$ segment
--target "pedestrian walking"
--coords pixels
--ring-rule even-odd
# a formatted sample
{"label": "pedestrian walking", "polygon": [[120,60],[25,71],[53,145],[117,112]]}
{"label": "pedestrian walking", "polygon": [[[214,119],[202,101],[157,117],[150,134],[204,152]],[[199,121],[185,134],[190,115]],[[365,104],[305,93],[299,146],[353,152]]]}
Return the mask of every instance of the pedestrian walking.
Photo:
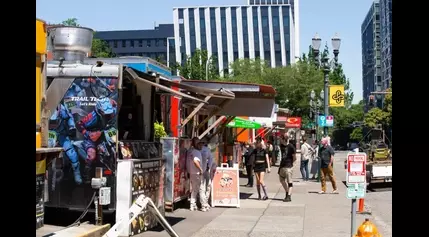
{"label": "pedestrian walking", "polygon": [[313,148],[314,152],[312,153],[312,157],[310,169],[310,172],[312,176],[311,179],[316,179],[316,174],[317,176],[320,169],[319,158],[319,143],[316,139],[313,144]]}
{"label": "pedestrian walking", "polygon": [[[198,194],[201,205],[205,202],[205,192],[201,189],[200,189],[202,177],[204,171],[201,165],[202,159],[202,155],[199,149],[199,140],[196,136],[192,140],[192,147],[188,150],[187,161],[188,172],[190,177],[191,192],[190,205],[190,211],[194,211],[197,210],[197,205],[196,203],[197,199]],[[202,211],[206,211],[205,208],[201,208]]]}
{"label": "pedestrian walking", "polygon": [[255,157],[256,156],[252,155],[255,148],[255,145],[252,143],[251,145],[247,144],[246,145],[246,151],[244,154],[245,163],[248,182],[246,185],[248,187],[253,187],[254,181],[254,177],[253,166],[255,161]]}
{"label": "pedestrian walking", "polygon": [[308,181],[309,179],[309,162],[311,159],[314,152],[314,149],[307,143],[307,139],[305,137],[303,138],[302,139],[303,143],[301,147],[301,153],[300,170],[302,177],[302,178],[304,181]]}
{"label": "pedestrian walking", "polygon": [[333,189],[332,193],[338,193],[335,177],[334,177],[332,165],[334,160],[334,155],[335,153],[333,148],[328,144],[328,139],[324,137],[321,141],[322,146],[319,152],[321,161],[320,177],[322,189],[319,193],[322,194],[326,192],[326,175],[328,175],[332,184]]}
{"label": "pedestrian walking", "polygon": [[296,151],[295,146],[294,146],[290,143],[288,143],[288,138],[287,136],[283,136],[280,142],[281,142],[281,146],[285,147],[284,149],[286,154],[281,160],[278,173],[280,182],[282,185],[285,191],[285,198],[282,200],[285,202],[290,202],[291,200],[292,191],[293,185],[292,177],[293,173],[293,165],[296,160]]}
{"label": "pedestrian walking", "polygon": [[198,143],[198,147],[201,152],[202,158],[201,162],[201,166],[204,171],[202,176],[200,188],[200,192],[199,193],[203,192],[205,194],[203,198],[204,203],[203,201],[201,204],[201,209],[202,211],[206,211],[210,210],[210,207],[208,203],[208,200],[210,196],[211,186],[210,169],[213,162],[213,157],[211,151],[208,147],[205,139],[203,139]]}
{"label": "pedestrian walking", "polygon": [[[262,139],[261,138],[257,138],[256,143],[256,149],[253,150],[252,155],[254,155],[255,159],[254,164],[254,172],[256,177],[257,185],[256,184],[258,195],[258,200],[266,200],[268,199],[266,186],[264,182],[264,175],[267,168],[269,173],[270,171],[270,163],[268,154],[265,148],[262,143]],[[261,186],[264,193],[264,197],[261,197]]]}

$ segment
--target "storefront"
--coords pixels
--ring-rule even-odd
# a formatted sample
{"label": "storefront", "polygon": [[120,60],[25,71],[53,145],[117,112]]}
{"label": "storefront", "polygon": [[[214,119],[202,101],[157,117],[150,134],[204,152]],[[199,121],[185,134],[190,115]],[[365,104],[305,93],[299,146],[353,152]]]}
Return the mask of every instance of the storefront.
{"label": "storefront", "polygon": [[[227,125],[236,118],[241,116],[264,117],[271,117],[274,105],[274,98],[276,93],[273,87],[268,85],[249,84],[243,83],[221,82],[198,81],[192,80],[182,80],[180,83],[183,88],[192,86],[209,89],[217,91],[223,91],[232,92],[236,97],[232,100],[226,101],[220,98],[212,98],[206,112],[209,115],[199,122],[195,129],[199,132],[201,128],[205,128],[203,132],[197,134],[200,138],[205,137],[209,140],[213,147],[217,148],[216,152],[212,151],[218,164],[223,163],[227,163],[229,159],[234,163],[238,163],[237,156],[241,160],[241,155],[234,151],[240,150],[235,142],[237,137],[233,135],[232,128],[227,129]],[[233,143],[232,147],[236,147],[236,149],[230,148]]]}

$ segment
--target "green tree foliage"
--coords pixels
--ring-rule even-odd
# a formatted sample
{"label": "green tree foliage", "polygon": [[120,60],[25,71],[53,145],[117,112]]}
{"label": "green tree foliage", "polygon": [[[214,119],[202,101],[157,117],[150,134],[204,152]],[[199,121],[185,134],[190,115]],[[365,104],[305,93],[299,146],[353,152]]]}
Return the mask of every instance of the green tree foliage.
{"label": "green tree foliage", "polygon": [[80,27],[80,25],[78,23],[78,19],[76,18],[69,18],[63,21],[62,22],[61,24],[65,26],[69,26]]}
{"label": "green tree foliage", "polygon": [[[385,97],[383,109],[381,109],[377,107],[375,107],[368,111],[368,112],[365,116],[364,121],[365,125],[369,127],[374,127],[378,124],[386,125],[388,126],[392,125],[392,94],[386,94]],[[390,84],[390,88],[387,89],[386,92],[392,92],[392,84]]]}
{"label": "green tree foliage", "polygon": [[179,74],[183,77],[188,79],[197,80],[206,80],[206,67],[208,64],[208,80],[215,80],[219,78],[219,73],[217,67],[217,60],[213,55],[209,58],[206,50],[201,50],[197,49],[192,56],[188,56],[183,64],[176,63],[176,65],[172,66],[172,70],[178,70]]}
{"label": "green tree foliage", "polygon": [[220,80],[227,81],[239,82],[248,83],[257,83],[261,84],[265,82],[263,76],[265,71],[269,68],[266,62],[259,59],[239,59],[234,62],[230,64],[231,73],[227,76]]}
{"label": "green tree foliage", "polygon": [[359,142],[363,139],[363,132],[362,128],[358,127],[356,128],[355,128],[349,136],[350,140],[353,140]]}
{"label": "green tree foliage", "polygon": [[342,129],[347,127],[354,122],[359,121],[363,121],[364,117],[364,101],[362,100],[357,104],[353,104],[348,108],[331,108],[331,112],[334,117],[334,124],[336,129]]}
{"label": "green tree foliage", "polygon": [[[94,56],[100,58],[108,58],[115,57],[115,55],[106,41],[99,39],[93,38],[91,52],[93,57]],[[76,18],[69,18],[65,20],[60,23],[65,26],[69,26],[80,27],[80,24],[78,24],[78,19]]]}

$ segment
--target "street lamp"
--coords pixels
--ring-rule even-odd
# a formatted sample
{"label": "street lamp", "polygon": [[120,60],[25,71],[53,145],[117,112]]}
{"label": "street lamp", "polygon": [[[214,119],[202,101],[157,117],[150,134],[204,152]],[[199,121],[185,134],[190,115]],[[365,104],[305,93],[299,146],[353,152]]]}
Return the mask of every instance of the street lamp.
{"label": "street lamp", "polygon": [[[331,64],[328,56],[326,56],[320,60],[321,62],[319,63],[319,51],[321,44],[321,39],[316,32],[316,35],[312,39],[312,45],[314,60],[317,66],[322,66],[324,75],[324,91],[323,95],[324,107],[324,112],[325,116],[329,116],[329,75],[331,68]],[[336,65],[337,67],[339,50],[341,44],[341,40],[337,34],[331,39],[333,49],[334,57],[333,62],[335,67]],[[324,127],[324,136],[328,136],[328,127]]]}
{"label": "street lamp", "polygon": [[313,118],[315,123],[316,134],[315,138],[318,139],[317,135],[318,127],[318,120],[319,110],[322,104],[323,97],[324,95],[324,91],[322,90],[320,94],[320,98],[316,98],[316,94],[314,90],[313,89],[310,93],[310,118]]}
{"label": "street lamp", "polygon": [[[314,140],[318,140],[318,124],[319,108],[320,108],[322,104],[322,100],[324,95],[324,90],[321,90],[319,99],[318,97],[316,101],[316,94],[314,90],[313,89],[310,93],[310,115],[313,115],[314,116],[315,128],[316,133],[314,137],[312,137],[316,139]],[[317,177],[317,181],[320,182],[320,161],[317,162],[319,163],[317,163],[319,167]],[[310,116],[311,119],[312,116]],[[315,148],[318,149],[318,148],[319,147]]]}

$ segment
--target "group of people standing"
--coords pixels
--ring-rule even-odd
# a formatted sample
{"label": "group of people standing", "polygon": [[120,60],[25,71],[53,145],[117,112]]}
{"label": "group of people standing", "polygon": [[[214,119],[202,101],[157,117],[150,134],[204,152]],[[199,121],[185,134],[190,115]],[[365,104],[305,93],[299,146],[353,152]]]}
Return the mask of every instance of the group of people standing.
{"label": "group of people standing", "polygon": [[309,172],[309,164],[311,160],[311,172],[313,176],[312,179],[315,179],[315,176],[320,169],[321,191],[318,193],[322,194],[326,192],[326,176],[328,176],[332,184],[333,188],[332,194],[338,192],[333,170],[334,155],[335,155],[334,149],[330,146],[328,138],[322,138],[320,148],[316,141],[314,148],[308,144],[306,139],[303,137],[303,143],[301,147],[301,160],[300,169],[303,181],[308,181],[310,173]]}
{"label": "group of people standing", "polygon": [[190,208],[191,211],[194,211],[198,209],[197,204],[197,197],[199,197],[199,201],[201,205],[200,211],[206,212],[210,210],[210,206],[208,203],[210,197],[211,189],[211,180],[212,180],[216,165],[213,161],[213,157],[210,150],[207,146],[206,142],[195,137],[192,140],[191,148],[188,150],[187,157],[187,164],[191,187]]}
{"label": "group of people standing", "polygon": [[[321,190],[319,193],[321,194],[326,192],[326,182],[325,175],[329,176],[333,187],[333,193],[337,193],[337,186],[333,172],[334,150],[328,143],[328,139],[324,137],[321,141],[321,145],[320,149],[316,143],[314,147],[308,144],[304,137],[301,149],[301,159],[300,170],[304,181],[308,181],[310,176],[309,167],[310,160],[312,162],[313,180],[320,169]],[[265,186],[264,179],[265,172],[271,173],[271,163],[269,146],[266,146],[261,138],[258,138],[254,144],[246,144],[244,152],[244,162],[246,166],[246,170],[248,179],[247,187],[253,187],[254,175],[256,178],[256,185],[258,196],[258,200],[268,200],[266,184]],[[293,180],[292,181],[294,163],[297,159],[296,154],[296,148],[294,142],[289,140],[287,135],[280,136],[280,145],[281,159],[278,172],[279,180],[285,191],[285,195],[284,202],[291,202],[292,198]],[[262,189],[264,196],[261,195],[261,189]]]}

